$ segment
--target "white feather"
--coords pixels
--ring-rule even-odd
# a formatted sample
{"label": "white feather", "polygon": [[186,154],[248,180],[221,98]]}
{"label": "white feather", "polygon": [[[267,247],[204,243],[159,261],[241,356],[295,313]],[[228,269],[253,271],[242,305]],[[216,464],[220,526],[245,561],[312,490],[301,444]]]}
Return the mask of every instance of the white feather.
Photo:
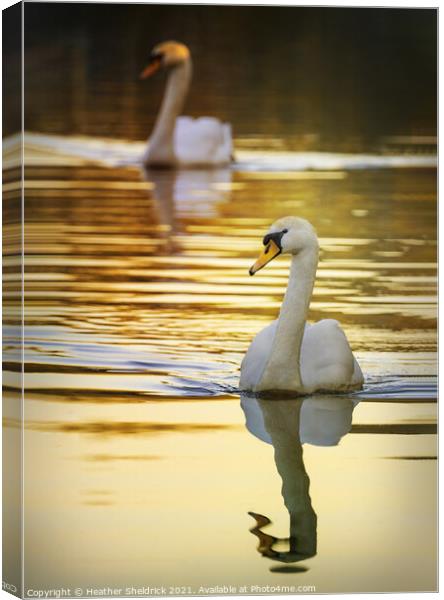
{"label": "white feather", "polygon": [[184,116],[176,119],[174,134],[174,151],[179,163],[185,165],[215,165],[226,164],[230,162],[232,154],[232,147],[231,126],[216,119],[211,117],[201,117],[196,119]]}
{"label": "white feather", "polygon": [[315,276],[318,258],[318,241],[315,231],[307,221],[293,217],[288,217],[275,222],[269,232],[281,235],[282,252],[292,254],[292,260],[289,281],[279,317],[255,336],[241,364],[240,389],[258,392],[283,390],[306,394],[318,391],[342,392],[360,388],[364,382],[362,372],[353,354],[345,334],[337,321],[330,319],[322,320],[312,325],[306,322]]}

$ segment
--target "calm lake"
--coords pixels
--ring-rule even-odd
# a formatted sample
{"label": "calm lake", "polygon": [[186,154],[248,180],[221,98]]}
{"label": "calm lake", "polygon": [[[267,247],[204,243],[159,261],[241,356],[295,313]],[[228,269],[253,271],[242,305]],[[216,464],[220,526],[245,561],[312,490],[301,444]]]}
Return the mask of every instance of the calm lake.
{"label": "calm lake", "polygon": [[[399,592],[436,590],[437,245],[436,152],[436,10],[301,8],[26,2],[24,10],[25,151],[24,378],[24,592],[69,588],[69,596],[91,596],[89,590],[115,589],[114,595],[143,595],[163,585],[167,595],[218,593],[255,594],[265,592]],[[289,257],[279,257],[254,277],[247,275],[271,222],[288,214],[307,218],[317,230],[322,250],[308,320],[332,318],[341,322],[365,376],[364,390],[351,394],[263,400],[237,391],[240,363],[254,335],[277,317],[288,278]],[[21,66],[20,8],[16,8],[16,28],[6,25],[4,181],[4,443],[9,460],[4,481],[6,513],[4,537],[9,573],[18,572],[20,558],[17,535],[20,516],[20,322],[21,196],[19,143]],[[214,116],[233,125],[235,161],[230,167],[212,170],[143,171],[139,163],[162,98],[166,75],[138,80],[153,45],[171,38],[187,43],[193,58],[193,79],[183,114]]]}
{"label": "calm lake", "polygon": [[[253,151],[238,146],[237,161],[231,168],[212,171],[143,172],[135,162],[144,144],[87,138],[27,135],[25,151],[25,391],[25,588],[165,587],[186,595],[219,585],[244,586],[315,586],[317,592],[434,590],[436,583],[436,180],[434,168],[364,168],[370,158]],[[341,321],[366,378],[365,388],[356,394],[266,401],[238,394],[239,365],[253,335],[277,315],[289,272],[286,257],[279,258],[253,278],[247,276],[270,222],[284,215],[301,215],[313,223],[320,237],[321,253],[309,319],[335,318]],[[12,414],[18,396],[13,318],[5,331],[5,415]],[[16,290],[14,231],[4,263],[5,289],[13,305]],[[11,152],[4,199],[6,208],[18,198]],[[296,551],[288,543],[290,520],[296,532]],[[297,550],[313,556],[301,561]],[[349,168],[353,158],[362,168]]]}

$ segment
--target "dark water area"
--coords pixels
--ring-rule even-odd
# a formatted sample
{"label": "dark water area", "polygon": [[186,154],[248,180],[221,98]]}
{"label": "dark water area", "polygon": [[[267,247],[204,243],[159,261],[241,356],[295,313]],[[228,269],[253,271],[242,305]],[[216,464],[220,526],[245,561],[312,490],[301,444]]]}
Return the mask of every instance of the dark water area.
{"label": "dark water area", "polygon": [[167,39],[178,39],[190,47],[194,63],[194,76],[185,111],[189,116],[210,115],[232,123],[235,137],[256,136],[281,136],[295,149],[339,151],[380,150],[387,136],[432,136],[436,135],[437,11],[428,9],[373,9],[277,7],[132,5],[116,5],[69,3],[25,3],[25,130],[60,134],[79,134],[130,139],[147,139],[162,97],[165,78],[161,74],[147,82],[137,78],[154,44]]}

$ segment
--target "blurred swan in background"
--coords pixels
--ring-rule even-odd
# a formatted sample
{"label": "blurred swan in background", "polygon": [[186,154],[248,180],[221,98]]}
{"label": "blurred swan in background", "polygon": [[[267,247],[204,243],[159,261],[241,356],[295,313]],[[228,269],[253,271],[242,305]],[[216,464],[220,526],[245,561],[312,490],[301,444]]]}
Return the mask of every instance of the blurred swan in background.
{"label": "blurred swan in background", "polygon": [[251,276],[282,252],[292,256],[289,281],[278,319],[259,332],[253,340],[242,362],[239,389],[257,392],[266,391],[291,391],[303,394],[311,393],[317,390],[342,392],[361,388],[363,383],[362,372],[352,352],[344,332],[336,320],[326,319],[312,325],[307,324],[306,320],[315,279],[318,260],[319,244],[314,228],[306,220],[295,217],[285,217],[275,222],[263,239],[264,251],[250,270]]}
{"label": "blurred swan in background", "polygon": [[169,168],[184,166],[212,167],[217,165],[228,164],[232,159],[232,145],[231,126],[214,118],[206,117],[195,119],[188,117],[179,117],[189,89],[192,75],[192,63],[189,49],[183,44],[169,40],[158,45],[152,50],[149,62],[140,75],[141,80],[149,77],[161,68],[167,68],[169,73],[164,96],[148,146],[143,156],[145,166]]}

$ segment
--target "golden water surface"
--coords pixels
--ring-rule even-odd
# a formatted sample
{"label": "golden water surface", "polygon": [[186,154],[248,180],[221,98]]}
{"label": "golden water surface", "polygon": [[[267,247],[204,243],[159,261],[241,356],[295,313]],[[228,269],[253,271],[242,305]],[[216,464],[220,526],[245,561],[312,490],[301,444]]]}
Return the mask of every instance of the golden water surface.
{"label": "golden water surface", "polygon": [[[434,590],[436,586],[436,186],[434,169],[409,169],[297,171],[239,164],[223,171],[143,172],[136,166],[107,166],[97,161],[43,156],[33,149],[26,164],[25,203],[25,543],[25,589],[76,588],[134,588],[165,586],[168,593],[204,593],[224,585],[250,593],[266,586],[315,586],[317,593]],[[299,215],[314,223],[320,239],[321,253],[309,319],[334,318],[340,320],[367,380],[363,391],[349,396],[320,396],[268,401],[238,394],[239,365],[253,335],[277,316],[288,276],[288,259],[280,257],[253,278],[247,276],[270,222],[285,215]],[[11,308],[5,330],[5,415],[11,415],[18,401],[15,326],[18,317]],[[12,224],[4,264],[6,306],[13,307],[17,297],[17,226]],[[5,184],[5,205],[17,203],[20,191],[12,176]]]}

